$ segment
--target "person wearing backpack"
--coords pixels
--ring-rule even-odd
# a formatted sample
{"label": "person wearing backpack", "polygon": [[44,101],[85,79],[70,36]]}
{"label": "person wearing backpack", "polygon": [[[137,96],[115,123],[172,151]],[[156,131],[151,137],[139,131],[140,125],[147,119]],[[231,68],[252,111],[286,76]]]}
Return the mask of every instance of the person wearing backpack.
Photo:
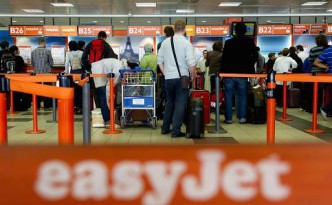
{"label": "person wearing backpack", "polygon": [[23,58],[19,55],[20,53],[20,51],[18,47],[14,45],[15,46],[11,46],[9,49],[10,52],[13,57],[14,61],[14,68],[13,72],[16,73],[26,73],[26,65]]}
{"label": "person wearing backpack", "polygon": [[86,47],[83,53],[82,58],[82,62],[83,68],[89,72],[91,71],[91,63],[98,61],[104,58],[111,58],[115,56],[115,54],[113,50],[110,45],[106,42],[107,36],[106,32],[101,30],[98,34],[98,39],[96,39],[90,42]]}
{"label": "person wearing backpack", "polygon": [[2,41],[0,44],[2,50],[0,52],[0,62],[1,60],[0,69],[0,73],[7,73],[8,70],[9,70],[10,72],[10,68],[8,69],[9,66],[13,68],[14,64],[12,63],[14,60],[14,58],[9,51],[9,43],[6,41]]}
{"label": "person wearing backpack", "polygon": [[78,50],[78,43],[75,41],[70,41],[68,45],[69,45],[69,52],[66,53],[65,69],[65,73],[84,73],[84,69],[82,69],[81,60],[83,53],[82,51]]}

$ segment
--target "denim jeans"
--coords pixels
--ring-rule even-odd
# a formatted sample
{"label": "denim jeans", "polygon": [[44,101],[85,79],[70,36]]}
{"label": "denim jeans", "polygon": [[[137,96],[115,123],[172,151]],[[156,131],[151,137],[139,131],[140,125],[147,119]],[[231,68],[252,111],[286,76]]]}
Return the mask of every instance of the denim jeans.
{"label": "denim jeans", "polygon": [[232,98],[234,90],[235,89],[238,101],[238,106],[237,104],[238,112],[237,114],[240,120],[242,118],[246,119],[247,98],[247,85],[248,79],[246,78],[226,78],[224,79],[225,91],[225,120],[228,121],[232,121],[232,115],[233,98]]}
{"label": "denim jeans", "polygon": [[179,134],[181,130],[181,126],[184,120],[184,115],[189,93],[189,89],[182,89],[181,86],[181,80],[179,79],[169,79],[165,81],[166,101],[166,105],[164,115],[163,124],[161,128],[165,132],[170,130],[170,126],[172,123],[172,128],[171,132],[174,136]]}
{"label": "denim jeans", "polygon": [[110,111],[107,105],[106,92],[106,86],[101,86],[103,87],[99,87],[95,89],[99,98],[100,102],[100,106],[102,115],[104,122],[108,122],[110,119]]}

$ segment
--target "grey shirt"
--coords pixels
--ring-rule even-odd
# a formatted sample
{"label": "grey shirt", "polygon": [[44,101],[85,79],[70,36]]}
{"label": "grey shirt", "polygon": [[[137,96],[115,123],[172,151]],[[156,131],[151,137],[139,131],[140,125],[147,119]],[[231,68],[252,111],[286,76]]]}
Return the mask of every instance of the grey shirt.
{"label": "grey shirt", "polygon": [[31,56],[31,61],[32,65],[34,68],[34,72],[37,73],[47,73],[51,72],[51,68],[53,65],[53,59],[51,55],[51,51],[47,49],[44,47],[37,47],[36,49],[32,51]]}

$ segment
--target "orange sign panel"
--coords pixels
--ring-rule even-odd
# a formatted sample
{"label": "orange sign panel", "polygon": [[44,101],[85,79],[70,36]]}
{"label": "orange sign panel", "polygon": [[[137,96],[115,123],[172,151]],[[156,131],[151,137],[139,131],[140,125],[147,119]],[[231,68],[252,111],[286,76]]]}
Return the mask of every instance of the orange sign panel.
{"label": "orange sign panel", "polygon": [[292,25],[258,25],[257,29],[258,29],[257,35],[288,35],[292,34]]}
{"label": "orange sign panel", "polygon": [[45,26],[43,27],[44,35],[47,36],[61,36],[61,30],[60,26]]}
{"label": "orange sign panel", "polygon": [[196,36],[228,36],[230,31],[229,32],[229,27],[228,25],[226,26],[196,26]]}
{"label": "orange sign panel", "polygon": [[128,36],[157,36],[162,35],[161,28],[161,26],[128,26]]}
{"label": "orange sign panel", "polygon": [[325,34],[327,29],[327,25],[325,24],[313,24],[312,26],[311,24],[310,34],[315,35],[321,34]]}
{"label": "orange sign panel", "polygon": [[296,35],[305,35],[310,33],[310,24],[294,24],[293,28],[294,26],[293,34]]}
{"label": "orange sign panel", "polygon": [[77,36],[77,26],[61,26],[61,35],[64,36]]}
{"label": "orange sign panel", "polygon": [[43,26],[9,26],[9,34],[12,36],[42,36],[43,34]]}
{"label": "orange sign panel", "polygon": [[326,34],[332,34],[332,24],[328,24],[327,26],[327,30]]}
{"label": "orange sign panel", "polygon": [[1,147],[0,152],[0,197],[3,204],[18,205],[24,204],[43,205],[51,204],[56,205],[66,204],[75,205],[141,204],[164,205],[178,204],[183,205],[199,204],[203,205],[218,204],[264,204],[283,205],[306,204],[331,204],[332,180],[332,149],[331,145],[308,145],[258,146],[249,146],[184,146],[145,146],[71,147]]}
{"label": "orange sign panel", "polygon": [[195,36],[195,26],[193,25],[186,25],[186,35],[189,36]]}
{"label": "orange sign panel", "polygon": [[81,36],[97,36],[100,31],[105,31],[108,36],[111,36],[112,34],[112,26],[78,26],[78,35]]}

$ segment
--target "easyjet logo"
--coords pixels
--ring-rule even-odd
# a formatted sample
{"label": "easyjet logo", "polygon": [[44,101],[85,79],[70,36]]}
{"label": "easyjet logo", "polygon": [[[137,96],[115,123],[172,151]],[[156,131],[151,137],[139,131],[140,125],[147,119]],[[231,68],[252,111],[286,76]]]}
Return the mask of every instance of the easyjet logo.
{"label": "easyjet logo", "polygon": [[193,202],[202,202],[211,200],[223,193],[223,196],[230,200],[237,202],[247,202],[259,197],[261,197],[268,202],[280,202],[286,200],[290,197],[292,191],[289,185],[282,182],[281,178],[291,174],[291,167],[290,163],[281,160],[277,154],[270,155],[255,162],[243,160],[238,160],[226,161],[227,157],[225,153],[221,151],[211,150],[198,151],[192,159],[187,159],[192,162],[196,156],[198,163],[198,174],[193,174],[189,173],[190,164],[186,161],[176,160],[172,161],[154,160],[144,162],[132,160],[125,160],[117,162],[110,167],[104,162],[97,160],[84,160],[71,165],[66,162],[59,160],[49,160],[40,165],[34,187],[35,192],[42,198],[49,201],[58,201],[70,197],[78,201],[91,200],[99,201],[112,199],[122,201],[140,200],[142,204],[151,205],[166,205],[172,203],[175,197],[180,195],[187,200]]}

